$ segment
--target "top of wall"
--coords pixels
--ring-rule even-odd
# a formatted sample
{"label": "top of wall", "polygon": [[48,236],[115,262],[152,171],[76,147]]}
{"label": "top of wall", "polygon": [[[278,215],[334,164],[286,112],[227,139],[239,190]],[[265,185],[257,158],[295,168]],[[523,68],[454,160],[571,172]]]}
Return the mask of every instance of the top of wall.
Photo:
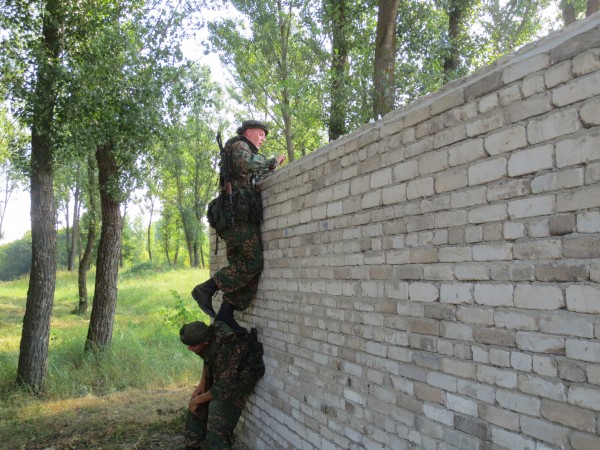
{"label": "top of wall", "polygon": [[569,59],[590,49],[597,48],[600,41],[600,11],[583,20],[578,21],[563,29],[553,32],[541,39],[526,45],[465,77],[452,81],[433,93],[427,95],[408,105],[403,106],[387,114],[377,122],[370,123],[332,142],[310,154],[286,166],[259,183],[263,190],[280,182],[282,177],[288,178],[320,165],[328,160],[332,160],[353,152],[385,137],[390,136],[419,123],[488,94],[547,67]]}

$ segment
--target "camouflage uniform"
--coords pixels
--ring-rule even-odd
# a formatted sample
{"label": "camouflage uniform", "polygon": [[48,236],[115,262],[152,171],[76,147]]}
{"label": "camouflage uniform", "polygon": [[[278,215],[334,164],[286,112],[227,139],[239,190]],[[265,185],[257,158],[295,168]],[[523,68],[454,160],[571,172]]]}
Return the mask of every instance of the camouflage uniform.
{"label": "camouflage uniform", "polygon": [[[254,300],[258,287],[259,278],[263,268],[263,251],[260,233],[259,224],[236,220],[234,226],[220,233],[222,238],[226,241],[228,266],[221,269],[213,275],[216,284],[223,293],[223,301],[233,305],[236,310],[245,310]],[[242,189],[255,190],[253,178],[274,169],[277,165],[276,158],[267,159],[258,153],[258,149],[248,140],[242,136],[237,136],[226,142],[224,149],[228,156],[228,170],[231,177],[234,196],[239,195]],[[260,196],[259,191],[255,194]]]}
{"label": "camouflage uniform", "polygon": [[230,449],[234,442],[233,432],[243,409],[258,380],[263,376],[265,368],[262,358],[263,353],[262,346],[257,340],[255,328],[249,333],[234,333],[224,322],[216,321],[212,326],[214,330],[209,339],[209,343],[199,355],[204,361],[204,368],[207,372],[206,377],[206,389],[213,395],[214,399],[201,405],[195,413],[187,412],[185,423],[184,441],[186,446],[205,450]]}

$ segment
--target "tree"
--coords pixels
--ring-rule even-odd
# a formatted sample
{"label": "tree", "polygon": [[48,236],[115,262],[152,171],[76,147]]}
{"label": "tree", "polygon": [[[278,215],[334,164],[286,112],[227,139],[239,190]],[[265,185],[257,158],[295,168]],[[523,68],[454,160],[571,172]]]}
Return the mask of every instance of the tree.
{"label": "tree", "polygon": [[219,52],[222,62],[233,70],[234,82],[239,91],[229,90],[230,95],[245,109],[243,118],[251,116],[270,121],[272,125],[268,142],[268,148],[279,147],[287,153],[289,161],[293,161],[297,156],[307,154],[323,144],[323,82],[325,71],[325,53],[312,32],[317,26],[314,20],[313,3],[299,0],[229,0],[249,24],[249,29],[245,31],[244,20],[228,19],[209,23],[210,37],[213,48]]}
{"label": "tree", "polygon": [[332,46],[331,57],[330,107],[329,109],[328,132],[329,140],[332,141],[347,133],[346,103],[349,96],[349,38],[348,9],[347,0],[324,0],[325,20],[329,22]]}
{"label": "tree", "polygon": [[96,265],[96,283],[88,333],[85,346],[86,350],[103,350],[110,346],[117,298],[117,286],[122,230],[121,205],[139,182],[146,171],[143,167],[161,129],[165,113],[165,97],[163,93],[178,75],[180,54],[174,45],[178,36],[177,28],[186,13],[183,9],[176,11],[163,4],[161,11],[153,10],[154,3],[139,0],[97,2],[86,0],[78,3],[79,14],[69,16],[68,28],[79,31],[72,39],[67,61],[70,76],[65,82],[65,90],[70,94],[62,98],[66,112],[63,120],[69,125],[67,137],[80,142],[80,146],[70,145],[83,153],[92,152],[98,168],[98,184],[102,222]]}
{"label": "tree", "polygon": [[374,88],[373,109],[374,119],[384,115],[394,109],[395,97],[395,73],[396,43],[397,39],[396,32],[397,27],[396,24],[398,8],[398,0],[379,0],[377,28],[376,31],[375,52],[374,75],[373,80]]}
{"label": "tree", "polygon": [[570,25],[583,16],[588,17],[599,10],[599,0],[561,0],[559,6],[562,16],[565,27],[566,26]]}
{"label": "tree", "polygon": [[3,239],[3,226],[8,204],[12,196],[17,189],[24,184],[23,169],[18,165],[22,165],[23,156],[28,146],[28,137],[17,119],[11,118],[7,109],[0,107],[0,239]]}
{"label": "tree", "polygon": [[172,125],[162,144],[163,148],[160,164],[161,177],[164,181],[161,192],[164,206],[171,201],[178,211],[186,243],[191,267],[204,267],[205,263],[202,248],[202,237],[205,233],[202,223],[207,205],[217,192],[218,174],[216,168],[218,156],[218,147],[215,139],[217,130],[223,128],[226,122],[222,115],[223,101],[221,88],[212,80],[208,67],[192,66],[179,86],[174,90],[172,103],[174,108]]}
{"label": "tree", "polygon": [[78,314],[82,315],[86,313],[88,308],[87,273],[90,267],[94,247],[96,239],[98,223],[98,202],[97,197],[99,193],[97,182],[97,174],[95,158],[89,153],[87,167],[87,192],[85,196],[87,208],[87,232],[85,249],[79,262],[78,271],[78,298],[79,298],[77,310]]}
{"label": "tree", "polygon": [[[16,382],[29,386],[35,392],[41,391],[45,380],[48,354],[50,319],[53,303],[56,272],[55,252],[56,248],[55,214],[53,190],[53,162],[54,152],[53,133],[56,107],[62,68],[60,57],[63,46],[63,29],[66,3],[58,0],[48,0],[38,4],[39,8],[30,8],[30,2],[0,2],[2,9],[11,26],[6,26],[7,33],[2,42],[3,63],[11,68],[9,77],[16,73],[26,73],[24,79],[17,76],[4,81],[11,87],[11,96],[23,106],[18,113],[27,123],[31,130],[31,161],[30,170],[32,257],[29,286],[22,332]],[[23,52],[23,48],[31,49],[30,53]],[[27,43],[25,47],[16,44]],[[26,17],[26,21],[18,20]]]}

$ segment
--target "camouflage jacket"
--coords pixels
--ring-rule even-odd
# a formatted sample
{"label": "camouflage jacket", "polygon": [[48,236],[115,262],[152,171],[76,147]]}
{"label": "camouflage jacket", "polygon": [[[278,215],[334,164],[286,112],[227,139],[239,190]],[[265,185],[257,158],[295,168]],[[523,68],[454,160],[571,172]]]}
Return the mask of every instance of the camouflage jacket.
{"label": "camouflage jacket", "polygon": [[225,143],[224,150],[227,154],[228,162],[228,168],[232,181],[234,189],[243,186],[252,187],[252,175],[260,176],[275,169],[277,165],[277,161],[275,157],[267,159],[259,153],[255,145],[241,135],[230,139]]}
{"label": "camouflage jacket", "polygon": [[213,325],[215,332],[209,343],[199,356],[204,360],[204,370],[208,370],[206,378],[206,389],[209,389],[215,399],[235,402],[236,399],[241,398],[252,392],[257,381],[263,376],[265,368],[262,357],[263,353],[262,346],[251,333],[234,333],[229,326],[217,320]]}

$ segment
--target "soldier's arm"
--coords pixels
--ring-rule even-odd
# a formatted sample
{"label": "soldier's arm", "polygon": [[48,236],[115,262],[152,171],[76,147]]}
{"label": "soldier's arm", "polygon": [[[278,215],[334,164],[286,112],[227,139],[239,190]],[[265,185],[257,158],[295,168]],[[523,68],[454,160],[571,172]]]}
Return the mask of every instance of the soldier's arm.
{"label": "soldier's arm", "polygon": [[188,408],[190,412],[195,413],[197,409],[200,405],[204,403],[209,402],[214,399],[214,397],[210,391],[209,389],[209,391],[199,395],[195,397],[190,400]]}
{"label": "soldier's arm", "polygon": [[207,368],[205,364],[203,364],[202,374],[200,382],[195,389],[192,395],[192,398],[204,393],[206,389],[206,380]]}
{"label": "soldier's arm", "polygon": [[236,173],[255,173],[269,170],[273,170],[277,167],[278,163],[277,157],[269,158],[268,159],[259,154],[253,154],[247,146],[242,143],[234,146],[231,151],[231,157],[233,168]]}

